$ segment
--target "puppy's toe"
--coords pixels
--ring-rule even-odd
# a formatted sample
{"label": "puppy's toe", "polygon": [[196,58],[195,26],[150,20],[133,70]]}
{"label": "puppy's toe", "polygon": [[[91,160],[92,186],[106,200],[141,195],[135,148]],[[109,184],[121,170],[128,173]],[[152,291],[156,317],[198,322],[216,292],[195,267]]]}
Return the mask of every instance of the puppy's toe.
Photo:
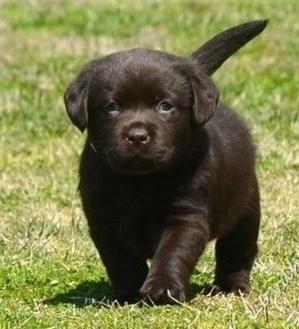
{"label": "puppy's toe", "polygon": [[250,293],[251,289],[250,284],[247,282],[233,282],[232,284],[228,286],[227,284],[223,285],[224,284],[219,284],[215,283],[212,287],[210,291],[211,296],[213,296],[217,295],[221,293],[226,293],[224,294],[232,293],[238,296],[244,295],[248,295]]}
{"label": "puppy's toe", "polygon": [[232,285],[231,290],[232,293],[238,296],[243,295],[248,295],[250,293],[251,289],[250,284],[246,283],[237,283],[239,284]]}
{"label": "puppy's toe", "polygon": [[209,293],[212,297],[213,296],[220,294],[222,291],[223,293],[223,290],[219,285],[215,284],[211,287],[211,289]]}
{"label": "puppy's toe", "polygon": [[134,291],[121,291],[123,292],[118,292],[114,294],[113,301],[115,301],[121,305],[128,304],[134,304],[139,302],[141,298],[140,297],[139,293]]}
{"label": "puppy's toe", "polygon": [[174,304],[184,302],[186,299],[185,290],[178,285],[173,283],[169,280],[163,279],[153,279],[146,281],[140,291],[140,293],[144,301],[151,304],[161,305],[162,304]]}

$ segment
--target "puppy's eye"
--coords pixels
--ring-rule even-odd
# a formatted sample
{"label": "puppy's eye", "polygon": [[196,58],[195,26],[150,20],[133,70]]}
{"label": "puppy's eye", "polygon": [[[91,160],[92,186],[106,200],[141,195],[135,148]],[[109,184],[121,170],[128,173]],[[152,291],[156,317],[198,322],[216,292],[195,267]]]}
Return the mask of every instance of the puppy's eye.
{"label": "puppy's eye", "polygon": [[164,113],[169,112],[174,109],[174,108],[173,104],[169,101],[163,100],[165,101],[161,101],[158,105],[157,108],[157,112]]}
{"label": "puppy's eye", "polygon": [[104,107],[106,111],[107,112],[113,114],[118,114],[120,110],[119,104],[116,102],[114,101],[109,103]]}

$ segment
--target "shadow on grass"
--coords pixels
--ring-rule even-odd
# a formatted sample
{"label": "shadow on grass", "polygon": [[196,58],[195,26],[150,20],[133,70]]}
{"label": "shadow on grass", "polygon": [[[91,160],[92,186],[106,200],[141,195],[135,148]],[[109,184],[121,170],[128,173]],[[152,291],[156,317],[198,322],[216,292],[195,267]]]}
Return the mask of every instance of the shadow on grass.
{"label": "shadow on grass", "polygon": [[51,298],[44,300],[43,303],[49,305],[68,304],[72,304],[78,307],[85,307],[90,305],[97,306],[104,306],[112,302],[112,290],[111,286],[109,282],[105,280],[101,280],[100,282],[92,281],[86,281],[81,283],[76,287],[64,293],[60,293]]}
{"label": "shadow on grass", "polygon": [[[48,305],[69,304],[75,305],[75,306],[80,308],[92,305],[96,307],[105,307],[113,304],[112,297],[112,290],[111,286],[109,282],[105,280],[101,280],[100,282],[92,281],[86,281],[81,283],[76,287],[64,293],[60,293],[51,298],[44,300],[43,303]],[[195,283],[190,283],[188,290],[188,302],[195,298],[197,294],[206,295],[210,292],[211,286],[207,284],[205,285],[199,285]]]}
{"label": "shadow on grass", "polygon": [[211,284],[204,284],[200,285],[196,283],[192,283],[189,285],[188,292],[188,301],[190,301],[196,297],[198,295],[207,295],[211,292],[212,286]]}

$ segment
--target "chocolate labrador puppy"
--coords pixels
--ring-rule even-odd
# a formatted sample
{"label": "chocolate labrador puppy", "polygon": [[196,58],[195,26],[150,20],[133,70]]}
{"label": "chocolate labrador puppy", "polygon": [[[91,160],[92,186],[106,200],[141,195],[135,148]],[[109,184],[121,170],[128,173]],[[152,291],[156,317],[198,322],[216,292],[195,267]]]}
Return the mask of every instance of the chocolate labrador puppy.
{"label": "chocolate labrador puppy", "polygon": [[[248,128],[235,112],[219,102],[218,91],[210,76],[220,67],[223,62],[265,28],[267,21],[253,21],[227,30],[217,35],[187,58],[153,50],[137,49],[112,54],[89,63],[67,89],[64,96],[67,112],[72,122],[82,131],[87,127],[87,137],[81,160],[79,189],[91,236],[98,250],[113,285],[114,297],[120,302],[135,302],[144,298],[149,298],[156,303],[184,302],[186,298],[186,289],[191,273],[209,241],[216,239],[216,265],[214,291],[246,293],[250,290],[249,275],[256,254],[260,215],[259,191],[255,171],[255,149]],[[150,269],[147,264],[147,259],[152,259]]]}

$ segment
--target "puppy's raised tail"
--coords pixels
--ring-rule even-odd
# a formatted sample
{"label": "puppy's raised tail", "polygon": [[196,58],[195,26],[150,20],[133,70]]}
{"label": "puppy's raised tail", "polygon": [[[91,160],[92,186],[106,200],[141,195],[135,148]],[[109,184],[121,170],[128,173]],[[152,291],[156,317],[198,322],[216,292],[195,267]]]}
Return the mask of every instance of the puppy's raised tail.
{"label": "puppy's raised tail", "polygon": [[218,34],[204,44],[196,51],[190,56],[196,60],[199,64],[203,72],[211,76],[228,58],[242,47],[252,39],[262,32],[268,24],[268,20],[256,20],[239,25],[226,30]]}

